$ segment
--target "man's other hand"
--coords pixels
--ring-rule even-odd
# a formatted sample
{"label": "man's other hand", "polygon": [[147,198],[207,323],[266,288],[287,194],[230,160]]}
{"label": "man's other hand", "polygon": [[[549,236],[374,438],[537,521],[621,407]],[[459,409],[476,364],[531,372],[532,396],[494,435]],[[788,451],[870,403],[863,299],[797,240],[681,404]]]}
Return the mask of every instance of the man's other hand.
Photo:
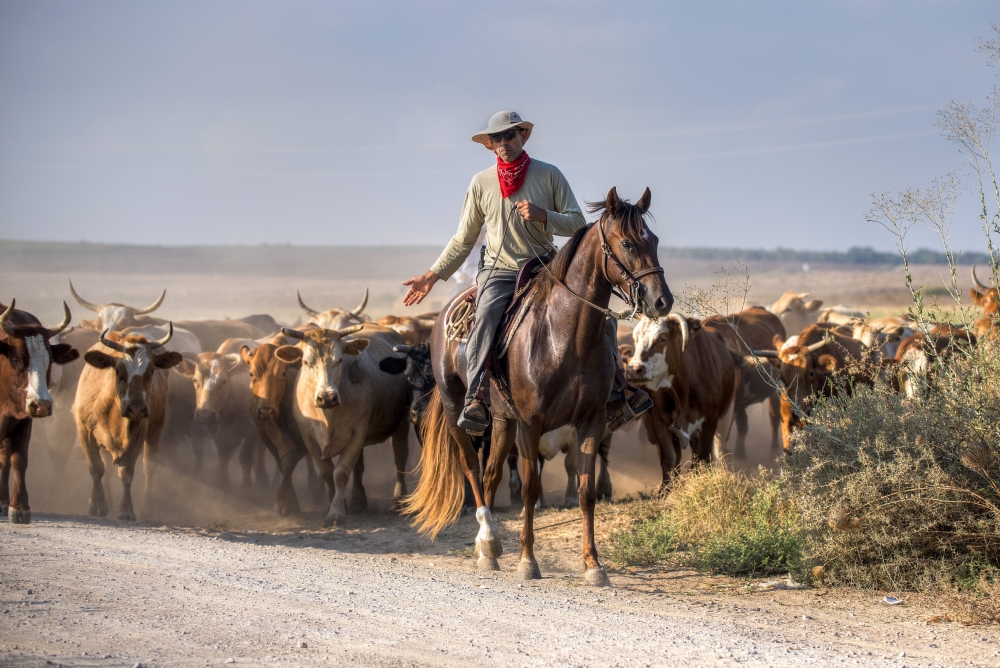
{"label": "man's other hand", "polygon": [[403,285],[410,286],[408,291],[404,297],[403,302],[405,306],[410,306],[422,302],[432,288],[435,283],[441,278],[430,270],[423,275],[416,276],[402,283]]}
{"label": "man's other hand", "polygon": [[530,221],[539,222],[545,224],[547,221],[547,211],[527,201],[516,202],[516,208],[523,219]]}

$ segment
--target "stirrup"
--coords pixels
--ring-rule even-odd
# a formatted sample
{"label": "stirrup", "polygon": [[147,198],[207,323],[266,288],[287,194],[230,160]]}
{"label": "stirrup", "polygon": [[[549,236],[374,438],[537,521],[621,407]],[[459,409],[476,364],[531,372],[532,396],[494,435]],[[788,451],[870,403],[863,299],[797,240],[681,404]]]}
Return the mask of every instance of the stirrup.
{"label": "stirrup", "polygon": [[[644,390],[638,389],[634,389],[632,396],[627,399],[623,397],[610,403],[621,402],[621,414],[609,420],[605,432],[605,438],[613,433],[627,423],[649,410],[653,407],[653,402],[649,396]],[[625,394],[624,387],[621,394]]]}
{"label": "stirrup", "polygon": [[[459,416],[457,422],[457,426],[463,429],[473,436],[483,436],[490,423],[490,413],[483,402],[479,401],[472,401],[462,411]],[[480,407],[484,414],[482,420],[477,416],[471,416],[467,414],[468,409],[477,405]]]}

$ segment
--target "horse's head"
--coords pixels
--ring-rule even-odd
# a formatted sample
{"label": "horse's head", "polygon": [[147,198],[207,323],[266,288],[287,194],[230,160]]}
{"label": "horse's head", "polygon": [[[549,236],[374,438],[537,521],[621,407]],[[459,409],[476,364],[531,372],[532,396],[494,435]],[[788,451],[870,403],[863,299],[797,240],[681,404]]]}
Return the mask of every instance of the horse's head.
{"label": "horse's head", "polygon": [[589,209],[591,213],[603,212],[596,224],[602,237],[603,251],[606,256],[604,264],[606,278],[625,294],[638,301],[640,313],[654,319],[666,316],[670,311],[674,301],[658,259],[658,239],[646,224],[645,217],[651,202],[651,192],[647,187],[641,197],[634,205],[620,198],[614,186],[609,192],[605,201],[590,204]]}

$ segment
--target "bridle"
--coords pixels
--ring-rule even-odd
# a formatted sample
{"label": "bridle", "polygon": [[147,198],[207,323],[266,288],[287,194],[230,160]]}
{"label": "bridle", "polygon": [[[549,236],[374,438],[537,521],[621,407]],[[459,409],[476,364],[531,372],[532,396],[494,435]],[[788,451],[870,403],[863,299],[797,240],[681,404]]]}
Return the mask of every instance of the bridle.
{"label": "bridle", "polygon": [[[638,311],[644,289],[638,279],[655,274],[664,274],[664,268],[660,266],[644,269],[634,273],[627,269],[614,253],[606,238],[603,227],[604,215],[597,223],[600,240],[600,245],[605,257],[602,263],[602,269],[605,278],[612,286],[612,292],[632,308],[632,312],[622,319],[631,322]],[[608,274],[608,264],[609,260],[624,280],[628,288],[628,295],[624,294]]]}

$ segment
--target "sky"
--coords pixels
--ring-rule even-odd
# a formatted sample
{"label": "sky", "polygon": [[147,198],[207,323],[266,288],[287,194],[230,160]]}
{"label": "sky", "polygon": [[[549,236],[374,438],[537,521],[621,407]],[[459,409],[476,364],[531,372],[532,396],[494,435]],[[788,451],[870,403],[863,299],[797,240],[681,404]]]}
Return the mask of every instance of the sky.
{"label": "sky", "polygon": [[[974,48],[1000,12],[991,2],[355,2],[266,1],[60,2],[0,2],[0,238],[145,244],[443,245],[454,232],[471,176],[495,163],[495,156],[469,139],[497,111],[511,108],[536,125],[526,151],[564,171],[579,201],[602,199],[611,186],[633,201],[649,186],[656,231],[664,245],[843,250],[855,245],[892,249],[893,237],[865,219],[874,195],[920,186],[963,165],[963,157],[934,130],[935,112],[954,100],[982,100],[993,88],[998,74]],[[972,190],[964,193],[952,233],[957,249],[979,250],[983,243]],[[927,234],[913,237],[912,245],[935,246]]]}

